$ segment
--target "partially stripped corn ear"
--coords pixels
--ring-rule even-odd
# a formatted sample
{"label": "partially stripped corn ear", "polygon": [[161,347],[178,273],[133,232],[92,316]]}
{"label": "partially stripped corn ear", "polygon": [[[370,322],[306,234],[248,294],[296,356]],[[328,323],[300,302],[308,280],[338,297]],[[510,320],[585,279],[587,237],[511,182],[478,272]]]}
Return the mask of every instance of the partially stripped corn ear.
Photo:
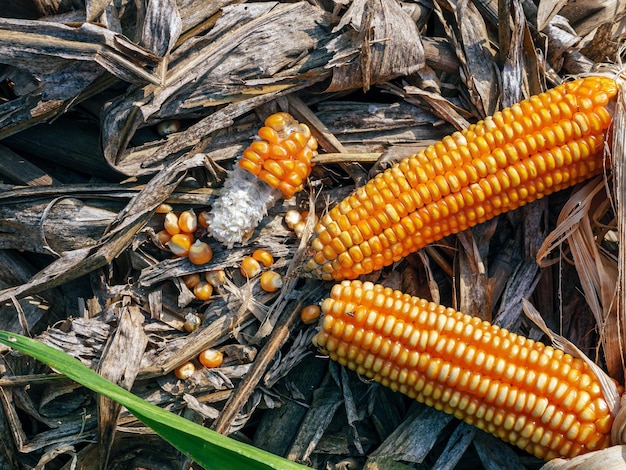
{"label": "partially stripped corn ear", "polygon": [[478,224],[505,212],[599,174],[602,170],[605,135],[610,124],[618,86],[612,79],[604,77],[588,77],[566,83],[507,108],[461,132],[456,132],[415,155],[406,158],[360,187],[321,218],[310,245],[312,258],[303,266],[304,275],[329,280],[352,279],[391,264],[430,243]]}
{"label": "partially stripped corn ear", "polygon": [[613,419],[597,378],[586,363],[559,350],[509,332],[482,320],[410,295],[368,282],[346,281],[334,286],[329,297],[322,304],[322,329],[313,339],[313,343],[334,360],[355,371],[421,402],[446,412],[546,460],[558,457],[570,457],[609,446]]}
{"label": "partially stripped corn ear", "polygon": [[229,247],[246,240],[263,217],[279,198],[289,198],[302,189],[303,185],[311,170],[313,156],[317,154],[317,142],[306,125],[300,123],[287,113],[281,112],[269,116],[258,133],[259,139],[253,142],[243,153],[234,170],[229,174],[206,219],[209,231],[215,238]]}

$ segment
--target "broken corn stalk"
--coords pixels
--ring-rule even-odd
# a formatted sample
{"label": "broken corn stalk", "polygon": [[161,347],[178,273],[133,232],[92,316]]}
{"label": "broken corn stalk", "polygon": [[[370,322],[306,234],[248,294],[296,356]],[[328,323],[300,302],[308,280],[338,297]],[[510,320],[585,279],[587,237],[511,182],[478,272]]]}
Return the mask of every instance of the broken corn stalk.
{"label": "broken corn stalk", "polygon": [[570,457],[609,446],[613,419],[597,378],[585,362],[559,350],[509,332],[482,320],[407,294],[367,282],[345,281],[333,287],[330,296],[322,304],[322,328],[312,342],[332,359],[357,372],[421,402],[446,412],[546,460],[558,457]]}
{"label": "broken corn stalk", "polygon": [[311,259],[303,266],[303,275],[328,280],[352,279],[389,265],[426,245],[451,234],[459,232],[508,211],[599,174],[602,170],[605,135],[610,124],[618,85],[610,78],[595,76],[571,81],[523,101],[450,136],[389,168],[355,191],[320,219],[310,244]]}
{"label": "broken corn stalk", "polygon": [[259,139],[253,142],[243,153],[234,170],[230,172],[207,217],[208,230],[215,238],[229,247],[246,240],[263,217],[279,198],[290,198],[301,189],[311,170],[311,160],[316,153],[317,142],[306,125],[300,123],[287,113],[281,112],[269,116],[258,133]]}

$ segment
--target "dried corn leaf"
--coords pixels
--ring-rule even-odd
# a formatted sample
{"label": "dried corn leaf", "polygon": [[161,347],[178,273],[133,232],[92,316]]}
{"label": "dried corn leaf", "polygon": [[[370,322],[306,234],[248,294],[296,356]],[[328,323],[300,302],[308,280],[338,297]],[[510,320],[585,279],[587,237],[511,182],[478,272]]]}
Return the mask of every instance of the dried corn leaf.
{"label": "dried corn leaf", "polygon": [[148,50],[152,51],[157,57],[164,57],[174,46],[182,30],[182,21],[177,7],[176,0],[149,0],[142,30],[140,44]]}
{"label": "dried corn leaf", "polygon": [[106,9],[113,4],[113,0],[85,0],[86,14],[86,18],[87,22],[96,22],[100,16],[104,14]]}
{"label": "dried corn leaf", "polygon": [[511,11],[507,11],[503,8],[499,9],[502,16],[506,13],[505,21],[501,21],[499,25],[500,48],[500,53],[503,58],[502,79],[502,88],[501,107],[509,107],[523,98],[529,96],[528,91],[524,85],[524,69],[525,45],[524,36],[529,33],[522,7],[518,0],[510,0],[510,2],[500,2],[508,5]]}
{"label": "dried corn leaf", "polygon": [[626,446],[622,445],[610,447],[606,449],[581,455],[570,459],[554,459],[542,466],[540,470],[622,470],[626,469]]}
{"label": "dried corn leaf", "polygon": [[87,204],[79,199],[60,196],[49,200],[33,201],[32,199],[20,202],[12,201],[0,204],[0,249],[16,249],[45,254],[58,253],[75,249],[94,246],[104,233],[108,225],[114,220],[116,213],[109,209]]}
{"label": "dried corn leaf", "polygon": [[[626,2],[623,0],[605,0],[601,2],[593,0],[577,0],[565,3],[559,14],[567,18],[576,31],[581,36],[585,36],[590,34],[600,26],[604,24],[614,24],[616,32],[624,28],[624,18],[623,14],[626,7]],[[617,38],[617,35],[613,37]]]}
{"label": "dried corn leaf", "polygon": [[[123,80],[131,82],[146,82],[160,83],[153,69],[158,65],[158,56],[138,46],[122,36],[97,25],[86,23],[77,26],[41,21],[0,18],[0,56],[3,63],[27,70],[37,76],[45,84],[48,76],[68,66],[71,61],[94,61],[106,71]],[[48,94],[54,90],[46,90]]]}
{"label": "dried corn leaf", "polygon": [[[105,158],[116,169],[130,175],[153,173],[164,158],[197,145],[207,133],[221,128],[214,124],[215,116],[163,141],[145,145],[141,148],[131,149],[126,148],[137,129],[170,117],[194,117],[210,114],[216,106],[230,103],[229,118],[221,123],[222,128],[230,124],[232,119],[274,97],[273,93],[283,92],[324,79],[323,66],[331,56],[323,48],[327,22],[325,11],[303,2],[284,4],[269,2],[227,6],[211,31],[205,35],[189,39],[172,52],[163,86],[149,85],[135,89],[113,101],[104,112],[102,134]],[[155,148],[165,143],[167,148],[155,155]],[[248,105],[236,107],[236,103],[247,98]],[[289,40],[285,40],[285,33],[289,32]]]}
{"label": "dried corn leaf", "polygon": [[617,304],[616,300],[617,268],[614,259],[598,246],[598,241],[592,224],[596,218],[595,211],[599,204],[598,199],[605,199],[605,189],[603,179],[596,178],[573,194],[563,208],[557,222],[555,230],[547,236],[537,255],[537,262],[541,267],[552,263],[546,261],[550,253],[567,240],[573,261],[577,270],[586,299],[600,331],[600,338],[603,345],[605,358],[610,375],[619,380],[623,377],[623,362],[621,340],[616,323]]}
{"label": "dried corn leaf", "polygon": [[549,24],[552,19],[560,12],[564,5],[568,4],[568,0],[540,0],[537,11],[537,28],[541,31],[545,29]]}
{"label": "dried corn leaf", "polygon": [[615,197],[613,201],[616,217],[617,240],[619,246],[617,266],[616,303],[617,312],[616,323],[607,327],[618,331],[619,335],[617,339],[621,350],[626,349],[626,338],[624,338],[624,325],[626,325],[626,212],[625,208],[626,200],[625,194],[626,188],[626,162],[624,156],[626,152],[625,144],[626,140],[626,88],[622,82],[614,118],[612,162],[614,191]]}
{"label": "dried corn leaf", "polygon": [[[581,39],[565,17],[556,14],[545,27],[548,38],[548,61],[555,70],[561,70],[564,66],[564,62],[571,51],[576,49]],[[589,71],[589,68],[583,65],[583,71]]]}
{"label": "dried corn leaf", "polygon": [[368,463],[390,459],[421,464],[436,443],[439,435],[454,417],[421,404],[415,403],[411,408],[403,422],[386,439],[378,448],[369,454]]}
{"label": "dried corn leaf", "polygon": [[472,117],[471,113],[451,102],[439,94],[421,89],[415,86],[407,85],[402,89],[393,84],[389,83],[383,86],[388,89],[393,93],[404,98],[408,102],[420,106],[426,106],[436,115],[453,125],[455,129],[460,130],[468,127],[470,123],[468,119]]}
{"label": "dried corn leaf", "polygon": [[396,0],[354,0],[333,32],[345,31],[328,44],[328,48],[338,53],[328,66],[333,68],[333,77],[327,91],[336,91],[362,87],[366,91],[374,84],[380,84],[402,75],[410,75],[422,68],[425,64],[424,48],[415,22]]}
{"label": "dried corn leaf", "polygon": [[[142,356],[148,340],[143,328],[144,317],[137,305],[120,306],[117,316],[119,324],[114,334],[110,336],[99,363],[97,372],[104,377],[128,390],[131,388],[139,371]],[[98,395],[99,427],[99,456],[100,468],[106,468],[115,433],[117,420],[122,408],[120,404],[107,397]]]}
{"label": "dried corn leaf", "polygon": [[[454,46],[461,65],[460,70],[462,79],[467,87],[471,102],[475,106],[480,117],[484,117],[493,113],[496,109],[498,101],[498,88],[499,80],[497,74],[496,55],[490,44],[491,43],[484,20],[474,4],[465,0],[440,0],[435,3],[435,11],[439,16],[442,24]],[[453,13],[444,13],[443,8]]]}
{"label": "dried corn leaf", "polygon": [[63,253],[62,256],[40,271],[27,282],[22,285],[0,291],[0,303],[9,300],[13,297],[20,298],[29,294],[39,292],[57,286],[88,273],[105,265],[118,255],[131,244],[136,234],[145,224],[156,207],[168,197],[181,179],[185,170],[205,164],[205,157],[199,154],[193,157],[181,158],[174,164],[157,174],[143,190],[133,198],[112,223],[107,233],[96,247],[90,248],[82,248]]}

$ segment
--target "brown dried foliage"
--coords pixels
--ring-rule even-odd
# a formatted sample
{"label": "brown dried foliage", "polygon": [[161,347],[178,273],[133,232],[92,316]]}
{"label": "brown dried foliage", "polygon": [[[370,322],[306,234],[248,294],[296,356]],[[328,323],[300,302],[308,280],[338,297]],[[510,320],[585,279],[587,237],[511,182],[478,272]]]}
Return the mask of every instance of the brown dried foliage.
{"label": "brown dried foliage", "polygon": [[[573,75],[594,72],[602,62],[619,62],[624,1],[491,1],[443,0],[403,3],[392,0],[265,2],[189,0],[29,0],[0,4],[0,214],[0,329],[30,334],[69,353],[140,396],[225,432],[240,432],[261,447],[319,468],[490,468],[502,461],[510,468],[537,468],[541,465],[491,437],[358,378],[314,355],[309,341],[313,330],[298,323],[300,308],[323,298],[329,286],[295,277],[305,246],[281,221],[286,209],[311,210],[307,231],[317,215],[375,172],[457,129]],[[529,299],[548,325],[623,383],[625,288],[623,172],[624,114],[620,101],[614,128],[615,143],[605,178],[553,196],[427,248],[369,279],[464,310],[538,339],[545,335],[522,314],[522,299]],[[127,413],[23,357],[6,353],[0,360],[1,468],[69,468],[73,461],[81,468],[186,468],[186,459],[149,434]],[[180,277],[204,270],[182,258],[172,260],[155,239],[164,219],[153,211],[165,201],[177,210],[209,210],[215,189],[267,114],[288,110],[311,128],[322,148],[305,193],[272,209],[246,245],[227,250],[215,244],[211,269],[225,269],[226,279],[207,303],[197,302]],[[238,262],[257,248],[270,250],[286,283],[280,293],[269,293],[238,275]],[[219,369],[198,369],[191,379],[178,381],[170,371],[208,348],[218,348],[227,358]],[[581,466],[623,463],[623,451],[617,446],[600,457],[585,457]],[[188,334],[183,325],[188,314],[200,315],[202,326]],[[615,442],[621,442],[623,417],[614,428]],[[159,135],[159,124],[172,132]]]}

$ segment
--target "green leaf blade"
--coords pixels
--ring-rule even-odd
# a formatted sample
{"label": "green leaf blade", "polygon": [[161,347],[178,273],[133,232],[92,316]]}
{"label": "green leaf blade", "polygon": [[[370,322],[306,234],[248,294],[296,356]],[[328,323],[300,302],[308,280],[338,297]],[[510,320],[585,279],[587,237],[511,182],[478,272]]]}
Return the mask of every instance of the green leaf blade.
{"label": "green leaf blade", "polygon": [[123,405],[137,418],[152,429],[165,440],[207,470],[241,469],[260,470],[303,470],[309,468],[250,445],[235,440],[190,421],[141,399],[130,392],[110,382],[69,355],[47,345],[23,336],[0,330],[0,342],[34,358],[63,374],[72,380]]}

